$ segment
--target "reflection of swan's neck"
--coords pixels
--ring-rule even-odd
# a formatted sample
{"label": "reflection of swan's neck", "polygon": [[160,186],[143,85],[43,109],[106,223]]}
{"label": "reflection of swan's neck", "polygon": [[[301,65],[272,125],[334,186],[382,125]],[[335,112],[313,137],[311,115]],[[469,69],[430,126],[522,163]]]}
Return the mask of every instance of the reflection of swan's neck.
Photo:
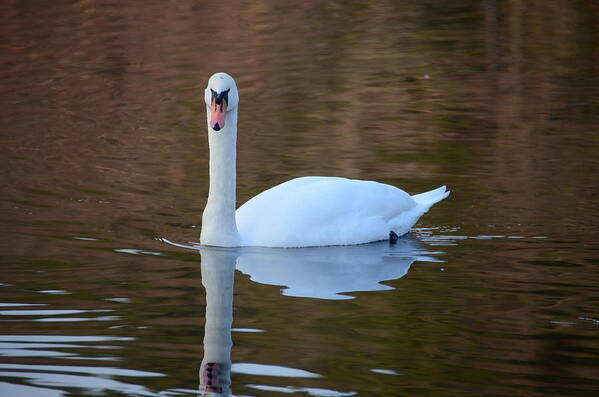
{"label": "reflection of swan's neck", "polygon": [[217,249],[201,250],[201,261],[202,283],[206,291],[206,318],[204,340],[204,355],[200,370],[200,390],[204,392],[219,393],[224,396],[230,395],[230,384],[231,352],[232,342],[231,335],[233,292],[235,265],[237,256],[234,252]]}
{"label": "reflection of swan's neck", "polygon": [[[209,163],[209,195],[202,219],[202,228],[200,240],[202,245],[225,246],[239,246],[239,238],[235,218],[236,196],[236,149],[237,127],[237,107],[227,112],[225,127],[218,131],[212,130],[208,121],[209,154],[210,158]],[[208,119],[210,114],[208,110]]]}

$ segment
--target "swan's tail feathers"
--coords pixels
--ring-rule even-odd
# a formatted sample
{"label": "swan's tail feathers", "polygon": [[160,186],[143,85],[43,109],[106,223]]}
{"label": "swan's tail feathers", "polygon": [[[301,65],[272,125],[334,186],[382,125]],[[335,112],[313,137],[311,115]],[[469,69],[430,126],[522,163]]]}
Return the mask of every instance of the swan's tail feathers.
{"label": "swan's tail feathers", "polygon": [[412,197],[418,205],[425,207],[425,213],[433,205],[449,196],[450,192],[446,190],[446,186],[443,186],[436,189],[426,192],[420,194],[414,195]]}

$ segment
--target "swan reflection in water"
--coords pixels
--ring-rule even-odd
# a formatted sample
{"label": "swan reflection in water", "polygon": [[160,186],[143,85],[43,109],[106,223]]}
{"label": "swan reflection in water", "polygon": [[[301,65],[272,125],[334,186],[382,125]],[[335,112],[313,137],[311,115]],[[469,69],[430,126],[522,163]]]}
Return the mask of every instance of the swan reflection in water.
{"label": "swan reflection in water", "polygon": [[204,342],[204,355],[199,372],[201,396],[231,396],[231,334],[235,269],[250,276],[251,280],[264,284],[283,286],[282,294],[292,296],[325,299],[353,299],[344,293],[393,289],[379,282],[398,279],[405,275],[414,261],[441,262],[422,249],[417,238],[407,234],[393,244],[382,242],[361,245],[286,249],[250,247],[240,248],[192,247],[200,250],[202,283],[206,291],[206,316]]}
{"label": "swan reflection in water", "polygon": [[238,255],[238,250],[221,248],[201,248],[201,271],[202,283],[206,292],[206,316],[204,336],[204,354],[199,372],[200,382],[200,392],[202,396],[231,396],[231,379],[230,375],[231,365],[231,350],[232,344],[231,333],[233,302],[233,292],[235,265]]}
{"label": "swan reflection in water", "polygon": [[386,241],[359,245],[285,249],[252,247],[245,248],[238,257],[236,267],[241,272],[250,276],[251,280],[263,284],[283,286],[282,294],[289,296],[328,299],[352,299],[353,297],[341,294],[362,291],[373,291],[394,288],[379,283],[382,281],[399,279],[405,275],[414,261],[440,262],[438,258],[430,257],[428,252],[422,250],[418,239],[408,233],[392,244]]}

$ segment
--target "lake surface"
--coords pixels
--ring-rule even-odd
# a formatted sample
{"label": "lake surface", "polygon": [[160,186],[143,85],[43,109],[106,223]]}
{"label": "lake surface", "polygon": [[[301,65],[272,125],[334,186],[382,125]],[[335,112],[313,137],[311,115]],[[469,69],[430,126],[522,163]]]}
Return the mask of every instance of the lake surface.
{"label": "lake surface", "polygon": [[[52,2],[4,1],[0,3],[0,90],[0,185],[0,396],[182,396],[232,394],[243,396],[590,396],[599,393],[599,3],[590,1],[264,2],[106,2],[61,0]],[[326,175],[379,180],[414,194],[447,184],[452,196],[431,208],[412,232],[395,244],[285,250],[248,249],[197,249],[208,184],[208,155],[203,89],[211,73],[224,70],[236,77],[241,96],[238,145],[238,200],[240,204],[264,189],[299,175]]]}

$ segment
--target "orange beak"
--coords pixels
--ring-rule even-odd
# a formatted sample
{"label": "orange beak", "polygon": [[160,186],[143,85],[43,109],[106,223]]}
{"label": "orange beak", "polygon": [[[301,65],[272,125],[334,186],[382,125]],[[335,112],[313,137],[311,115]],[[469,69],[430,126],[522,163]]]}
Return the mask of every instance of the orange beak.
{"label": "orange beak", "polygon": [[227,100],[222,100],[218,104],[215,99],[212,99],[211,104],[211,109],[210,126],[213,130],[218,131],[223,128],[224,128],[225,124],[226,115],[227,107]]}

